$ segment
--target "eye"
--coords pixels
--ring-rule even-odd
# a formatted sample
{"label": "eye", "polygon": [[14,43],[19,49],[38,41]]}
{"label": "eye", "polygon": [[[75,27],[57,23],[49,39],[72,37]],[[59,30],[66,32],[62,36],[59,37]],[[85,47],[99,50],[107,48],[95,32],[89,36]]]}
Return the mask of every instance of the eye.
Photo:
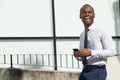
{"label": "eye", "polygon": [[87,12],[90,14],[91,14],[95,13],[92,11]]}

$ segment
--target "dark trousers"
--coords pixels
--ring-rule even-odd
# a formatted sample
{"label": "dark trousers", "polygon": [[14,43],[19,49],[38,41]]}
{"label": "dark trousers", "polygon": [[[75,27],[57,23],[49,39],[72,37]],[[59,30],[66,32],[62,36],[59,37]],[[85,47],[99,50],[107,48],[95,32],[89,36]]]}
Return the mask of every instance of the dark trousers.
{"label": "dark trousers", "polygon": [[97,68],[93,69],[83,69],[83,70],[80,75],[79,80],[106,80],[107,73],[106,68]]}

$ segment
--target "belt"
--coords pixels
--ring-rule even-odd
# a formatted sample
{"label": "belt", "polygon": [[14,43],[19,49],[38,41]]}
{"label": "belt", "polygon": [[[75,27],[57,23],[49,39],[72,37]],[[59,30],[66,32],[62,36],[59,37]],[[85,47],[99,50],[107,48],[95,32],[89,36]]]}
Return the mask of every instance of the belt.
{"label": "belt", "polygon": [[101,68],[105,69],[106,67],[106,65],[87,65],[82,68],[85,70],[89,70]]}

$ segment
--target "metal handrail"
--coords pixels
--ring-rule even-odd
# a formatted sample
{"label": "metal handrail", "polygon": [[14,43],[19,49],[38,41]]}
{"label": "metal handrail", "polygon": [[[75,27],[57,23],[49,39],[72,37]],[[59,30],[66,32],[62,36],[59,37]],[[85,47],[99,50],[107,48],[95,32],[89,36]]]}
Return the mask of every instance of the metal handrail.
{"label": "metal handrail", "polygon": [[[35,66],[50,67],[54,67],[54,64],[51,63],[54,63],[54,54],[0,54],[1,59],[0,64],[5,64],[10,65],[11,69],[12,68],[16,65],[21,65],[30,67],[31,66]],[[57,62],[58,66],[56,67],[61,68],[76,68],[76,69],[80,68],[80,62],[75,59],[73,55],[74,54],[57,54],[58,59]],[[81,67],[82,69],[82,66]]]}
{"label": "metal handrail", "polygon": [[[25,65],[30,66],[41,66],[46,67],[44,66],[49,67],[54,67],[54,64],[50,64],[54,62],[53,59],[54,61],[53,57],[54,59],[54,54],[4,54],[0,54],[1,59],[0,63],[1,64],[7,64],[11,66],[9,67],[13,68],[14,65],[20,65],[27,66]],[[73,55],[74,54],[57,54],[57,60],[58,58],[57,62],[58,66],[56,67],[63,68],[75,68],[79,69],[81,67],[82,69],[82,65],[81,62],[76,60]],[[35,59],[33,60],[35,60],[34,64],[32,64],[33,58],[32,59],[33,55]],[[120,56],[120,54],[116,54],[113,56]],[[21,57],[23,61],[22,62],[23,63],[20,63],[21,61]],[[16,58],[16,62],[15,64],[15,59],[13,58]],[[9,60],[8,62],[8,58],[9,56]],[[1,61],[2,61],[4,62],[1,63]],[[25,61],[29,60],[28,61],[28,62]],[[2,58],[1,56],[2,55]]]}

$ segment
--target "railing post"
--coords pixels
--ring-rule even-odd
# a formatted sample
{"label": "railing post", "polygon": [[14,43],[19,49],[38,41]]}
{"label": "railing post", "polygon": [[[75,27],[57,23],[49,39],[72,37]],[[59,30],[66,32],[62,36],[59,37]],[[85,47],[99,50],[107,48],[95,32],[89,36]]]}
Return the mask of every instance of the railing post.
{"label": "railing post", "polygon": [[13,68],[13,65],[12,54],[10,54],[10,65],[11,67],[9,68]]}
{"label": "railing post", "polygon": [[15,75],[14,77],[15,70],[14,72],[13,65],[12,54],[10,54],[10,70],[9,68],[10,74],[9,73],[10,77],[10,80],[15,80]]}
{"label": "railing post", "polygon": [[56,53],[57,55],[56,44],[56,35],[55,22],[55,13],[54,4],[54,0],[52,0],[52,15],[53,27],[53,38],[54,50],[54,67],[55,65],[54,69],[57,70],[57,56]]}

